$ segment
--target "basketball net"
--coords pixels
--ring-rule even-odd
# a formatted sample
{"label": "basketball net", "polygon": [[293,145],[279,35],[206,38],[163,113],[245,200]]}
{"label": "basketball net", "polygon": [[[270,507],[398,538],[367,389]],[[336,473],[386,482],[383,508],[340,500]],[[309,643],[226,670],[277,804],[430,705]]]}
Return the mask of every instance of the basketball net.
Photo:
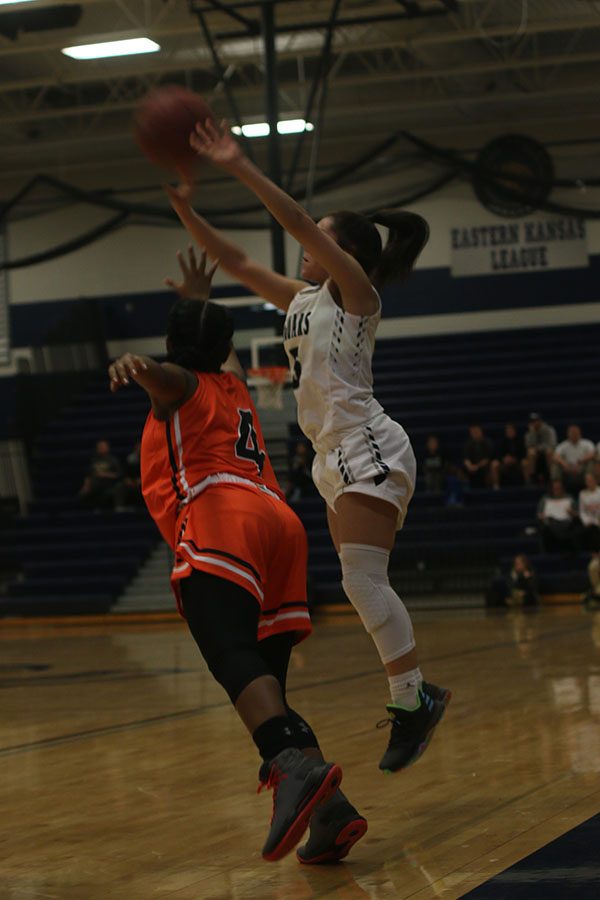
{"label": "basketball net", "polygon": [[257,406],[262,409],[283,409],[283,387],[289,376],[289,371],[287,367],[273,366],[266,366],[249,369],[248,373],[254,380],[253,384],[257,389]]}

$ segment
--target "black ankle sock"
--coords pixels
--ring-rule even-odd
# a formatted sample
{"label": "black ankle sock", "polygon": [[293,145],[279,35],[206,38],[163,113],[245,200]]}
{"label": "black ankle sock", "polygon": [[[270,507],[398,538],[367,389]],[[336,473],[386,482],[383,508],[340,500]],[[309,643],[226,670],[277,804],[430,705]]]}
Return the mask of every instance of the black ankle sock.
{"label": "black ankle sock", "polygon": [[289,719],[292,725],[297,747],[302,750],[307,749],[315,749],[320,750],[319,744],[316,736],[308,722],[301,717],[296,711],[289,707],[287,707]]}
{"label": "black ankle sock", "polygon": [[262,723],[253,733],[252,737],[262,758],[267,761],[273,758],[284,749],[297,747],[293,728],[287,716],[275,716]]}

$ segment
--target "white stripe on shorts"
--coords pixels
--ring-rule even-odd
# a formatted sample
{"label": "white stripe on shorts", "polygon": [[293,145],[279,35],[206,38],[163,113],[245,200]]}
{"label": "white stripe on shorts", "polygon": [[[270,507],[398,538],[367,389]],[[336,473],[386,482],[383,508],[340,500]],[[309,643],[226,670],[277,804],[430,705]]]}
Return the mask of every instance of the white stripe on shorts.
{"label": "white stripe on shorts", "polygon": [[196,554],[191,549],[187,543],[183,542],[177,546],[187,552],[193,559],[223,568],[233,572],[250,582],[253,586],[258,594],[261,600],[264,600],[264,594],[258,583],[252,575],[229,562],[210,556]]}

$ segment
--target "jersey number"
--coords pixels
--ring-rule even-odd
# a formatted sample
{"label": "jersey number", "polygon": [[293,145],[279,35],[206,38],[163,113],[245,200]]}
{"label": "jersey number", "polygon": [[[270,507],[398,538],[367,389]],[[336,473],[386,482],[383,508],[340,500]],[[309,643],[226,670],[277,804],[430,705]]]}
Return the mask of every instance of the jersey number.
{"label": "jersey number", "polygon": [[292,357],[294,362],[293,366],[292,389],[298,389],[301,376],[302,370],[301,364],[298,358],[298,348],[294,348],[289,351]]}
{"label": "jersey number", "polygon": [[238,458],[249,460],[255,463],[257,467],[259,475],[262,475],[266,455],[264,451],[260,449],[256,432],[254,427],[252,410],[238,409],[239,418],[238,433],[239,436],[235,446],[235,453]]}

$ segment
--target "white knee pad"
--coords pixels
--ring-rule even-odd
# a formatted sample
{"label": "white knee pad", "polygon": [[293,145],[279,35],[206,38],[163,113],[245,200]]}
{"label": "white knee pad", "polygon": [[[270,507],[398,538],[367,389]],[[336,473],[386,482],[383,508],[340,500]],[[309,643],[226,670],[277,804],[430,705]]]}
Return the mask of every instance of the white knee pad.
{"label": "white knee pad", "polygon": [[411,621],[405,606],[390,585],[388,575],[389,552],[381,548],[366,545],[343,543],[340,548],[340,559],[342,567],[342,585],[346,594],[360,617],[367,632],[372,636],[380,655],[382,662],[388,663],[413,649],[415,644]]}

